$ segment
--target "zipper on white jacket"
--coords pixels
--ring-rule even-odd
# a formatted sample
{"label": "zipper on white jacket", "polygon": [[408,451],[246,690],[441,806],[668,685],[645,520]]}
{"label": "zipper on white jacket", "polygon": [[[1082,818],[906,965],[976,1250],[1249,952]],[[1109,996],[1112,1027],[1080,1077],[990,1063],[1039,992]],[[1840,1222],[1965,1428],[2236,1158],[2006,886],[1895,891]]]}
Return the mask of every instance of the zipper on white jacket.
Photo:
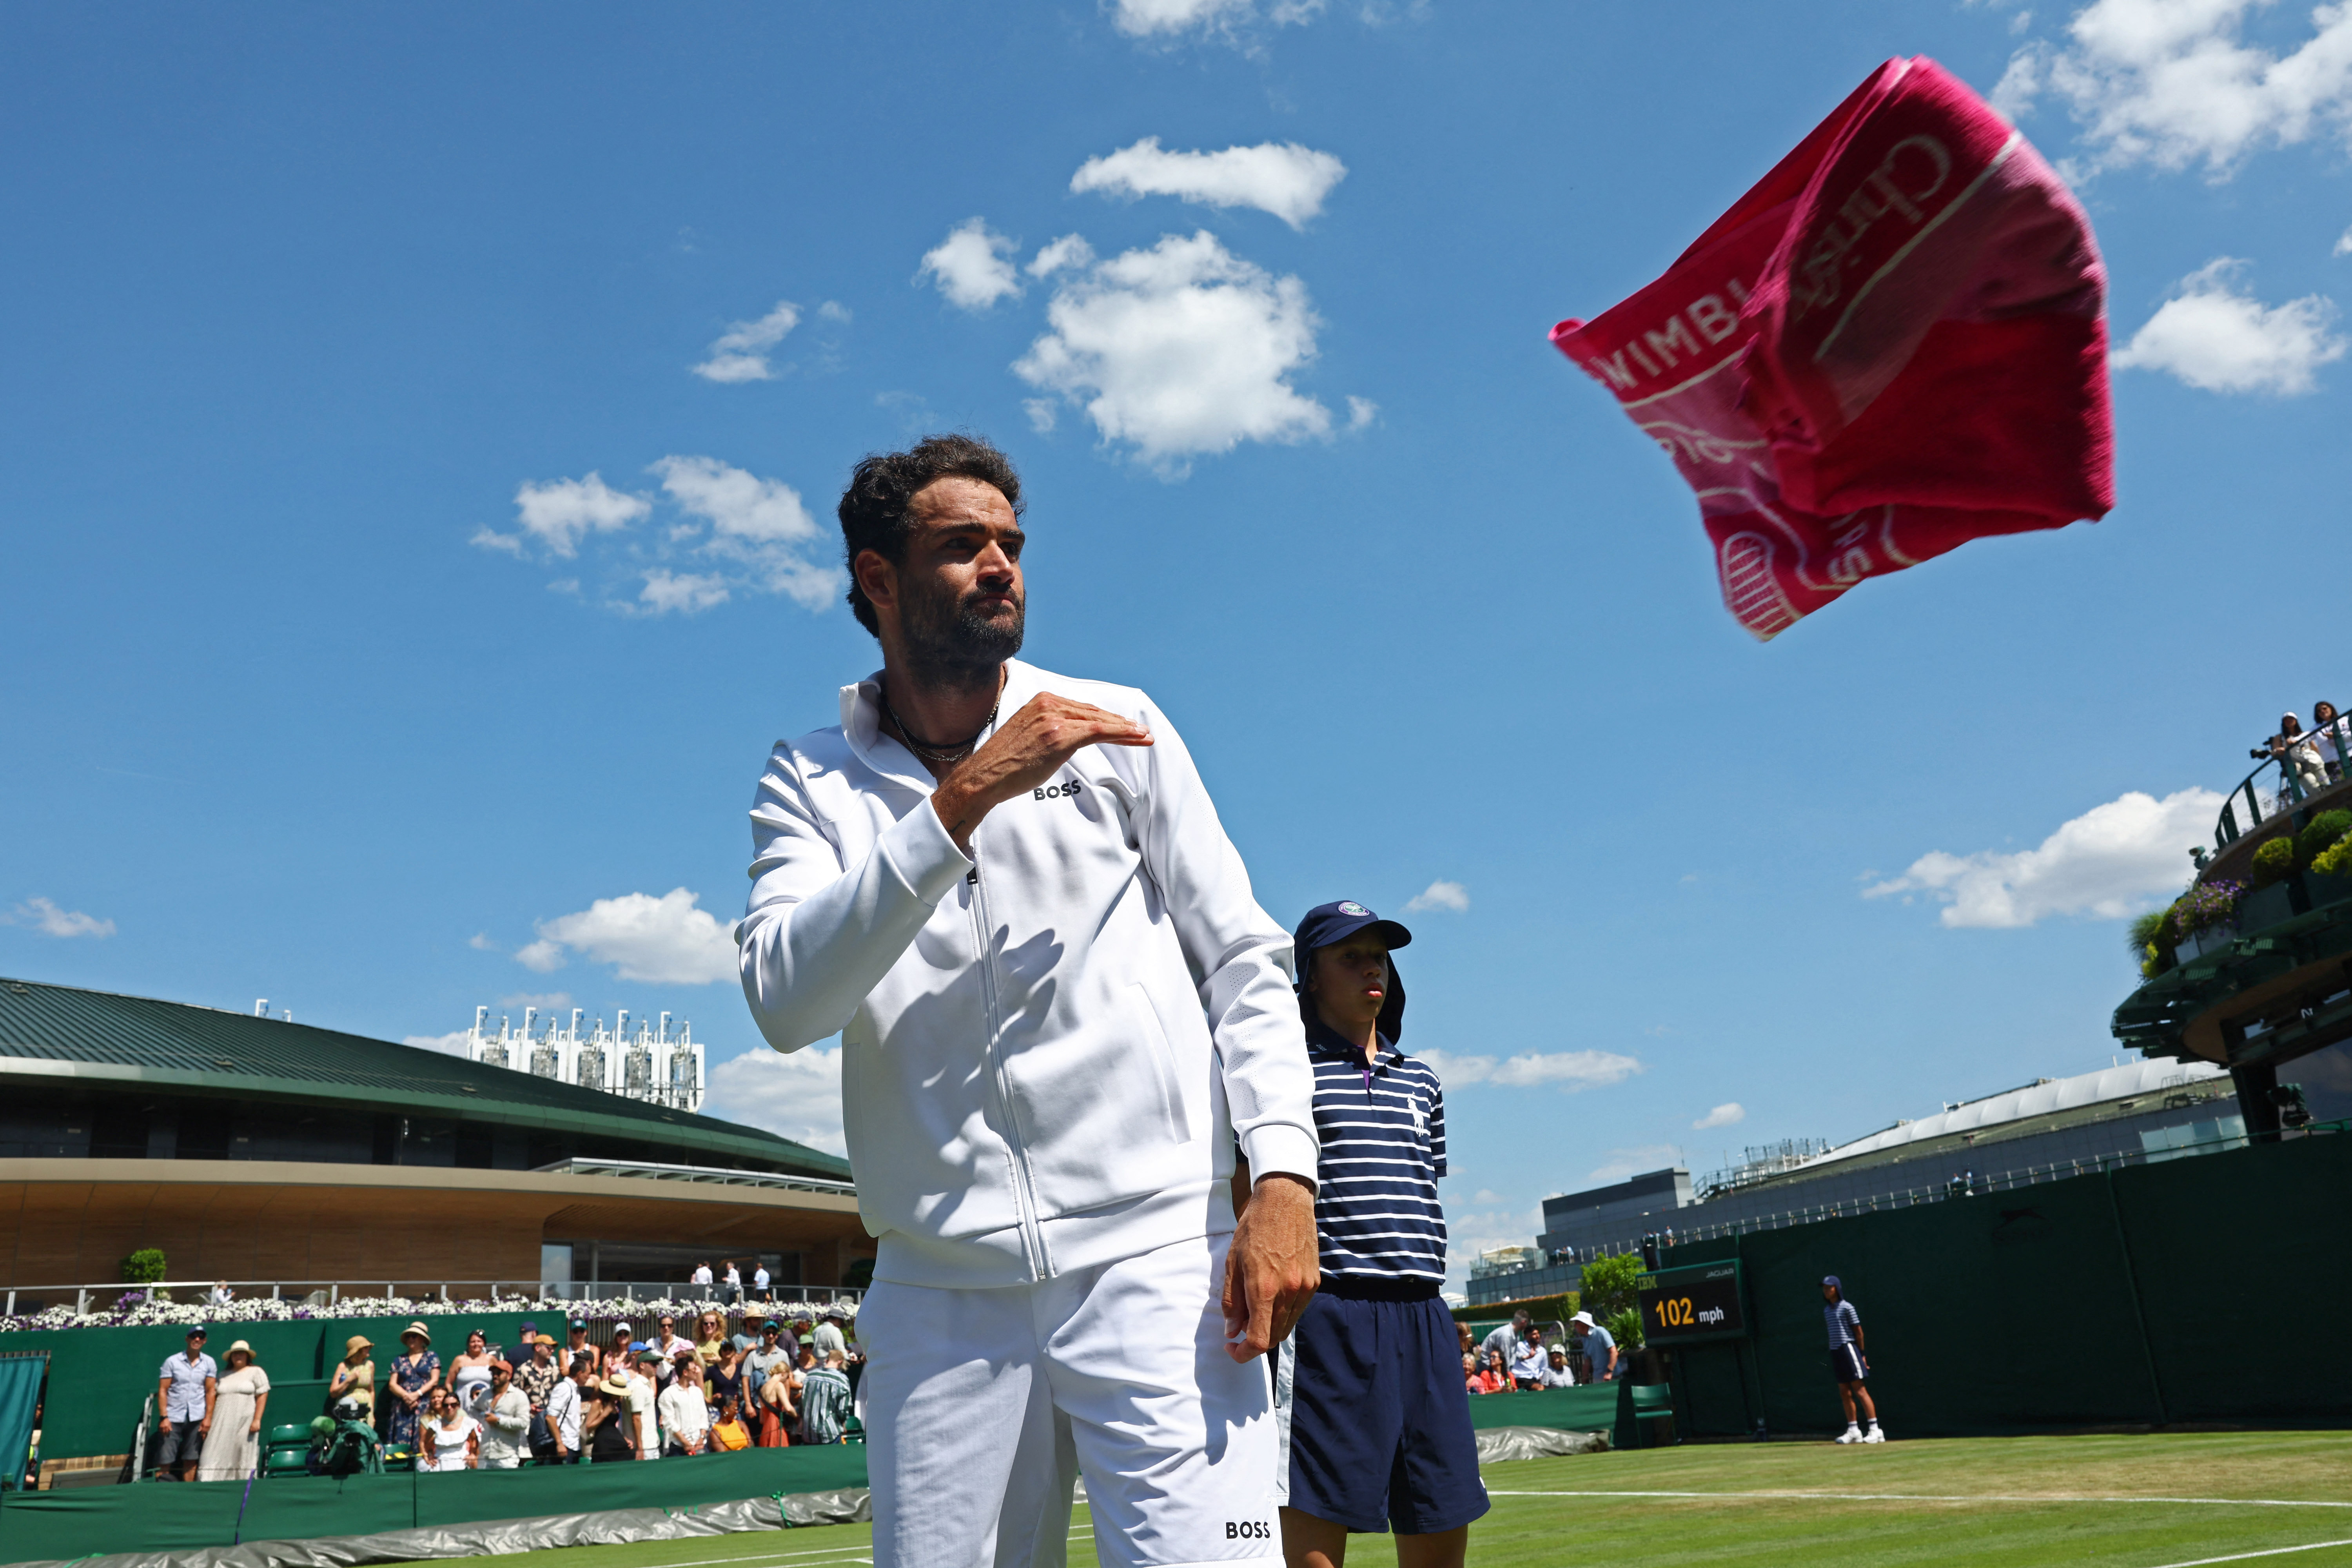
{"label": "zipper on white jacket", "polygon": [[976,833],[971,848],[974,864],[970,876],[971,924],[982,984],[990,1079],[1013,1171],[1014,1197],[1025,1258],[1033,1280],[1043,1281],[1052,1270],[1036,1217],[1037,1205],[1031,1171],[1003,1063],[1001,1013],[996,968],[988,937],[984,879],[980,876],[978,838]]}

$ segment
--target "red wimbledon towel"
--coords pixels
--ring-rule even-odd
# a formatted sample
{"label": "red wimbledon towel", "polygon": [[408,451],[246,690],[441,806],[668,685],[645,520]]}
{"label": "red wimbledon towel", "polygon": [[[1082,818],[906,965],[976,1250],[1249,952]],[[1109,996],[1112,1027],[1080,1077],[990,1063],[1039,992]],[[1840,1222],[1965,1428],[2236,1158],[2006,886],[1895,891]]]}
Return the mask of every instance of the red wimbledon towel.
{"label": "red wimbledon towel", "polygon": [[2105,515],[2114,501],[2102,265],[2084,214],[2037,152],[1966,86],[1927,58],[1887,62],[1650,286],[1591,321],[1561,321],[1552,342],[1617,395],[1629,416],[1667,452],[1697,497],[1730,612],[1759,639],[1768,639],[1867,576],[1900,570],[1979,536],[2051,528]]}

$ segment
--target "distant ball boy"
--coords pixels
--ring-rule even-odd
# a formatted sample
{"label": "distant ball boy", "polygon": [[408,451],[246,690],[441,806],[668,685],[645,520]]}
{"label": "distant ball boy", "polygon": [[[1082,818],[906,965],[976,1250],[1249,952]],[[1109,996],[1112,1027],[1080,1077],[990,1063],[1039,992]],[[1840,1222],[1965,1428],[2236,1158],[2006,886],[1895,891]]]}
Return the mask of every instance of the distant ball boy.
{"label": "distant ball boy", "polygon": [[[1864,1348],[1864,1335],[1855,1307],[1843,1298],[1840,1279],[1834,1275],[1823,1278],[1822,1288],[1833,1374],[1837,1380],[1847,1426],[1836,1441],[1841,1444],[1885,1442],[1883,1427],[1877,1423],[1873,1401],[1864,1384],[1869,1369]],[[1860,1414],[1860,1426],[1856,1424],[1857,1406]]]}
{"label": "distant ball boy", "polygon": [[1276,1363],[1277,1408],[1286,1433],[1286,1491],[1280,1515],[1285,1556],[1291,1568],[1339,1568],[1349,1532],[1395,1531],[1401,1568],[1458,1568],[1465,1561],[1469,1522],[1487,1511],[1463,1378],[1459,1333],[1440,1296],[1447,1237],[1435,1183],[1447,1173],[1442,1090],[1435,1070],[1397,1049],[1404,997],[1388,954],[1412,940],[1406,929],[1351,901],[1311,910],[1295,934],[1307,1051],[1315,1074],[1313,1112],[1320,1142],[1315,1215],[1322,1283]]}

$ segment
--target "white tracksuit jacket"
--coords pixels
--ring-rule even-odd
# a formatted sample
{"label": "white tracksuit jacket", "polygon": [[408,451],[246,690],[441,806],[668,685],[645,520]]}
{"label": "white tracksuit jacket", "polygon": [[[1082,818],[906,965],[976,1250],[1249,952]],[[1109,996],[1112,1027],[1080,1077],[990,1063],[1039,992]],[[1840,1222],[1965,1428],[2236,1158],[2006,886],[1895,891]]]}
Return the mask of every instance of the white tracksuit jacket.
{"label": "white tracksuit jacket", "polygon": [[1007,717],[1045,689],[1138,720],[1156,739],[1150,748],[1085,747],[1047,784],[992,808],[975,829],[968,859],[928,805],[934,781],[909,752],[877,731],[879,676],[842,690],[842,723],[776,746],[756,794],[749,909],[736,931],[742,983],[754,1017],[772,1046],[787,1053],[841,1032],[846,1139],[866,1228],[878,1238],[877,1279],[957,1288],[1026,1283],[1234,1228],[1228,1181],[1236,1133],[1255,1177],[1279,1172],[1316,1180],[1313,1080],[1290,977],[1290,938],[1255,904],[1246,873],[1176,731],[1138,689],[1063,678],[1013,660],[999,710]]}

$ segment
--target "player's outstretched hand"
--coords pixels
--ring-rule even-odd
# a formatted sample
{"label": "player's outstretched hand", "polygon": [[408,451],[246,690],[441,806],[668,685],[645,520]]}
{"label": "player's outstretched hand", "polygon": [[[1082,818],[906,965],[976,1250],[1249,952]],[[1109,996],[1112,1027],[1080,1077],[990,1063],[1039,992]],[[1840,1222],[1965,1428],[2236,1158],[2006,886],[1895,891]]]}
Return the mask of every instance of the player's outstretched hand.
{"label": "player's outstretched hand", "polygon": [[1312,1187],[1296,1176],[1271,1173],[1255,1186],[1229,1248],[1222,1303],[1230,1356],[1242,1363],[1265,1353],[1286,1338],[1310,1301],[1320,1281]]}
{"label": "player's outstretched hand", "polygon": [[939,784],[933,795],[934,810],[958,847],[969,853],[971,834],[988,809],[1043,784],[1080,749],[1090,744],[1151,745],[1151,733],[1134,721],[1103,709],[1048,693],[1032,698],[978,750],[957,764]]}

